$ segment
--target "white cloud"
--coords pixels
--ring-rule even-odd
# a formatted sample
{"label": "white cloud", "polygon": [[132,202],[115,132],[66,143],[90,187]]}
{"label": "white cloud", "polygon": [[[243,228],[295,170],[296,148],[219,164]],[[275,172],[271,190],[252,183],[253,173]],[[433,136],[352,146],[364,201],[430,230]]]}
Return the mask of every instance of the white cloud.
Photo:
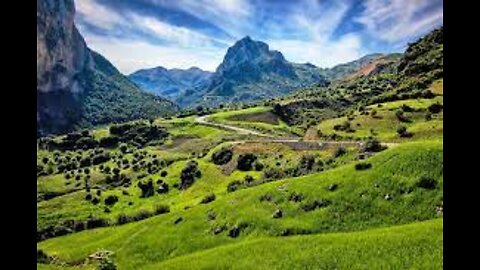
{"label": "white cloud", "polygon": [[217,50],[211,49],[206,49],[198,50],[198,48],[186,48],[167,46],[157,46],[141,41],[122,39],[117,39],[107,38],[99,36],[90,35],[86,37],[87,44],[94,50],[107,57],[108,60],[124,74],[129,74],[139,69],[161,66],[168,68],[188,68],[194,66],[207,70],[214,71],[218,65],[222,60],[222,56]]}
{"label": "white cloud", "polygon": [[423,34],[435,27],[443,23],[443,6],[439,4],[438,8],[427,13],[421,13],[432,4],[430,0],[367,0],[364,4],[365,10],[356,20],[364,25],[371,36],[393,43],[398,43],[403,42],[412,37]]}
{"label": "white cloud", "polygon": [[76,10],[77,13],[82,16],[91,24],[102,29],[110,30],[116,25],[121,23],[125,21],[119,14],[108,8],[95,2],[95,0],[81,0],[75,2]]}
{"label": "white cloud", "polygon": [[320,67],[331,67],[337,64],[352,61],[364,55],[365,53],[362,48],[360,37],[354,34],[350,34],[344,36],[337,40],[326,40],[319,42],[295,40],[272,40],[268,42],[271,46],[271,48],[281,51],[287,60],[299,63],[304,63],[308,62],[316,65]]}

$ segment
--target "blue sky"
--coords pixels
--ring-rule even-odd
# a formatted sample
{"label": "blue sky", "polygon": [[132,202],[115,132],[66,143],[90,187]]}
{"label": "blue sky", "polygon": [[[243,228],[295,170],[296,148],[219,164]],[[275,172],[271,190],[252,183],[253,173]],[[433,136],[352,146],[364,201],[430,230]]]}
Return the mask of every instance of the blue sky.
{"label": "blue sky", "polygon": [[327,67],[357,59],[365,54],[377,52],[402,52],[408,44],[437,27],[443,24],[443,0],[301,0],[297,1],[281,0],[76,0],[76,23],[88,46],[104,55],[125,75],[139,69],[160,66],[171,68],[185,68],[196,66],[206,70],[214,71],[221,62],[228,47],[234,44],[236,40],[248,35],[255,40],[260,40],[269,44],[270,48],[281,51],[287,60],[299,63],[309,62],[321,67]]}

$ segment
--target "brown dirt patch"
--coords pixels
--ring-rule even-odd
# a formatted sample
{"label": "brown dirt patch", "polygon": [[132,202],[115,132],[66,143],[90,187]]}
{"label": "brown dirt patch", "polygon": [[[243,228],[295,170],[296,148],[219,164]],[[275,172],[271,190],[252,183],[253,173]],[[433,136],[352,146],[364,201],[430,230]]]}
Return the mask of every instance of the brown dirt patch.
{"label": "brown dirt patch", "polygon": [[273,113],[269,111],[265,112],[258,112],[246,114],[236,115],[226,118],[229,120],[235,121],[254,122],[260,122],[274,125],[278,125],[279,124],[279,120],[278,116]]}

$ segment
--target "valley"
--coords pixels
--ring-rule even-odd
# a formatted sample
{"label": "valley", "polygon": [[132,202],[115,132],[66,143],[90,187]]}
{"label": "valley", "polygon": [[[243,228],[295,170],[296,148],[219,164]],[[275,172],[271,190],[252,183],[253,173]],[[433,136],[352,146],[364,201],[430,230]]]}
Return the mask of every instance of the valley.
{"label": "valley", "polygon": [[73,0],[64,0],[53,10],[51,1],[37,1],[37,98],[37,269],[51,270],[176,269],[443,269],[443,128],[444,112],[443,79],[443,26],[408,44],[404,53],[369,54],[354,61],[328,68],[290,62],[264,42],[245,36],[229,47],[222,61],[213,73],[194,67],[187,69],[157,67],[140,69],[127,76],[122,74],[104,57],[88,48],[73,22]]}

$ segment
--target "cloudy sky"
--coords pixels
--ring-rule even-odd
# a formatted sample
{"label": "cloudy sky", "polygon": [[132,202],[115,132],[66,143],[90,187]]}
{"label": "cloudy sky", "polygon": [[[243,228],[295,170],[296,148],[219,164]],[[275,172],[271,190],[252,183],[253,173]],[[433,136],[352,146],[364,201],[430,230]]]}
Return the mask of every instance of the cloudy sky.
{"label": "cloudy sky", "polygon": [[301,0],[297,1],[283,0],[76,0],[76,24],[90,47],[104,55],[125,75],[139,69],[160,66],[171,68],[185,68],[196,66],[206,70],[214,71],[221,61],[228,47],[246,35],[269,44],[270,48],[281,51],[287,60],[300,63],[309,62],[321,67],[327,67],[357,59],[366,54],[376,52],[402,52],[409,43],[433,29],[443,24],[443,0]]}

